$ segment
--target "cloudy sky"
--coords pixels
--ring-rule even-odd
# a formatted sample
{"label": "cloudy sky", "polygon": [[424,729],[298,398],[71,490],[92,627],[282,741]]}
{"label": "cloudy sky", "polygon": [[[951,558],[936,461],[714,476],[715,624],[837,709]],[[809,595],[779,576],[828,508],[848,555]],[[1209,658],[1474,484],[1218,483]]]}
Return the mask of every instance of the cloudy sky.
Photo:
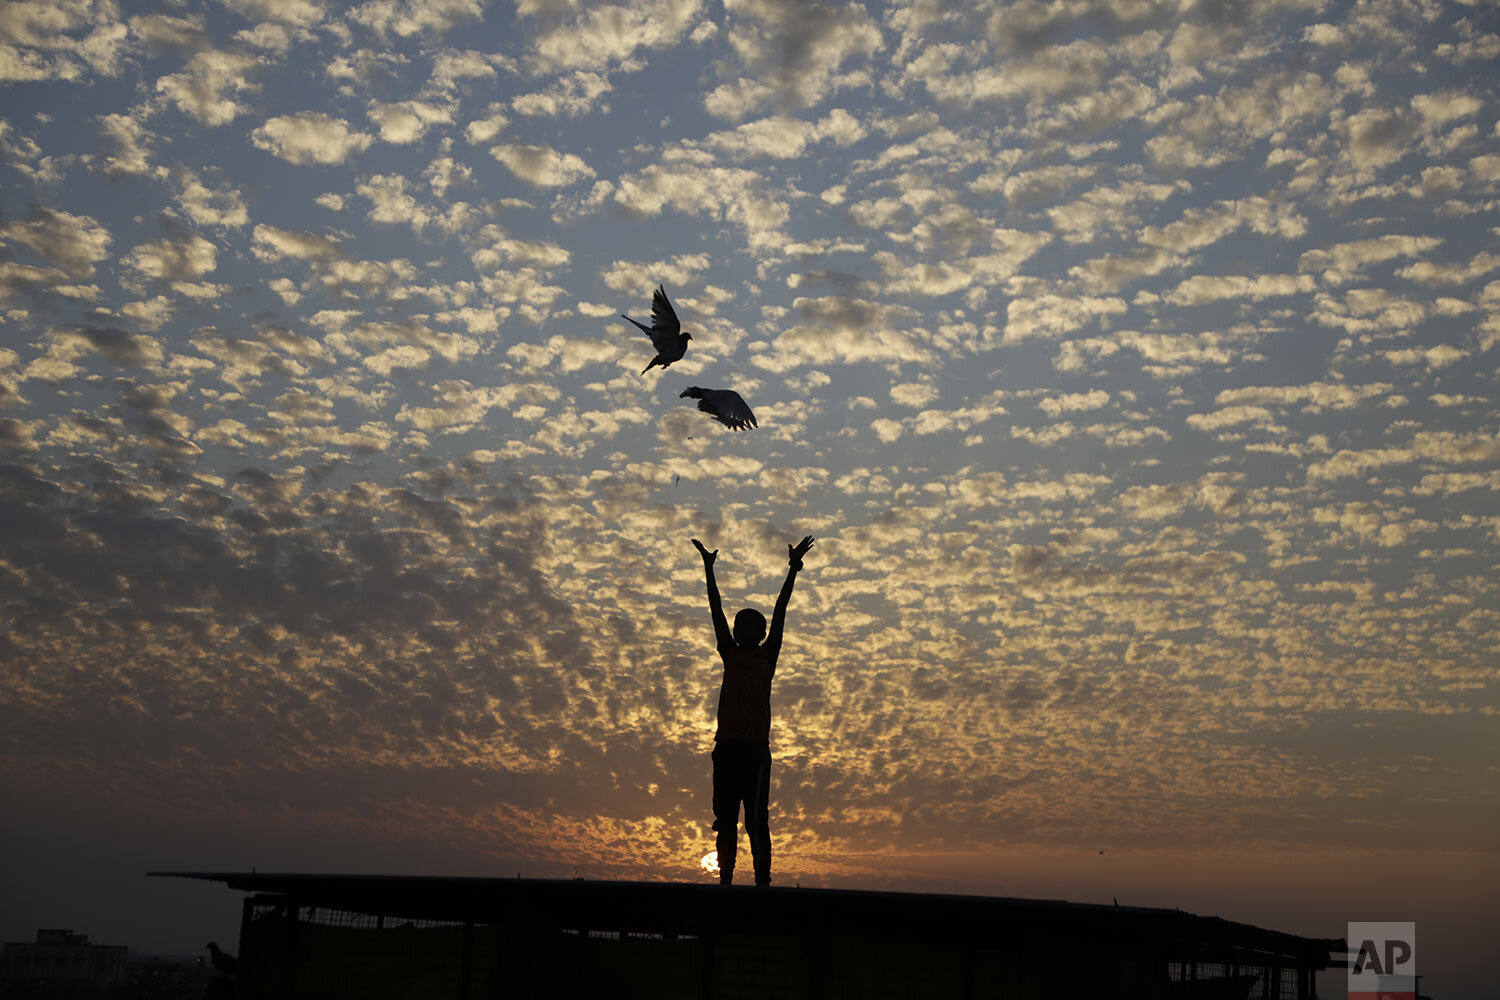
{"label": "cloudy sky", "polygon": [[[36,0],[0,11],[0,796],[31,823],[6,831],[10,936],[47,923],[116,927],[22,868],[140,887],[145,867],[243,867],[692,879],[711,844],[707,759],[718,673],[692,535],[715,547],[728,608],[772,602],[792,539],[819,538],[795,595],[775,698],[773,828],[782,883],[918,887],[1154,902],[1338,937],[1345,921],[1495,912],[1474,881],[1497,876],[1500,769],[1500,416],[1495,388],[1500,349],[1500,18],[1493,3],[1309,0],[832,4],[763,0],[644,0],[615,6],[556,0],[232,0],[187,4]],[[686,360],[641,377],[652,350],[618,313],[643,317],[662,282],[694,339]],[[761,428],[734,435],[677,397],[686,386],[735,387],[754,406]]]}

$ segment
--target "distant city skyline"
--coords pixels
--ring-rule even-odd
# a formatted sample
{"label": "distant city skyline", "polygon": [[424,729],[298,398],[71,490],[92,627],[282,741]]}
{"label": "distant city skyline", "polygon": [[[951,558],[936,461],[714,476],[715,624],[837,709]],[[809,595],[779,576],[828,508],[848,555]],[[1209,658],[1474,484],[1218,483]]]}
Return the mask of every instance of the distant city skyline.
{"label": "distant city skyline", "polygon": [[[142,877],[159,869],[347,871],[698,880],[713,838],[707,776],[718,668],[692,536],[715,548],[726,609],[771,607],[790,542],[814,534],[818,547],[798,585],[774,691],[772,824],[778,883],[984,892],[1167,905],[1315,936],[1338,935],[1347,920],[1417,920],[1434,996],[1481,987],[1500,824],[1500,508],[1500,248],[1500,24],[1490,3],[901,2],[465,0],[223,0],[201,3],[12,2],[0,22],[0,814],[0,920],[9,938],[53,925],[155,951],[188,951],[238,925],[232,895]],[[661,284],[694,338],[681,361],[644,373],[655,348],[636,327]],[[738,391],[759,425],[734,434],[680,394],[690,386]]]}

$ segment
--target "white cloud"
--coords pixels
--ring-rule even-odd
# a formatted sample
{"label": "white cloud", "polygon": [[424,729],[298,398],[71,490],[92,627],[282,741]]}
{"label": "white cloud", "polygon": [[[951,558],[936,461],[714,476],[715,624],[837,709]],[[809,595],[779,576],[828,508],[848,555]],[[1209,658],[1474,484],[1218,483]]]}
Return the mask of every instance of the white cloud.
{"label": "white cloud", "polygon": [[1254,82],[1244,86],[1226,86],[1211,95],[1201,94],[1189,100],[1171,101],[1151,110],[1145,117],[1148,122],[1159,123],[1161,130],[1144,144],[1147,156],[1155,165],[1169,169],[1203,169],[1218,166],[1237,158],[1253,142],[1271,137],[1278,131],[1306,122],[1325,120],[1336,105],[1338,95],[1318,74],[1305,71],[1269,71],[1256,75]]}
{"label": "white cloud", "polygon": [[1303,40],[1312,44],[1324,47],[1331,47],[1344,44],[1345,40],[1343,32],[1335,25],[1324,22],[1320,22],[1306,27],[1303,32]]}
{"label": "white cloud", "polygon": [[713,113],[735,115],[764,99],[789,107],[807,107],[841,87],[866,83],[868,79],[858,70],[845,71],[845,64],[868,58],[884,46],[880,30],[862,6],[805,3],[800,0],[727,0],[724,5],[728,19],[724,32],[728,43],[751,82],[729,84],[737,89],[735,98],[711,94],[707,105]]}
{"label": "white cloud", "polygon": [[369,217],[372,222],[383,224],[401,223],[411,225],[413,229],[419,232],[434,221],[434,215],[407,192],[406,178],[398,174],[382,175],[378,174],[356,184],[356,191],[371,202]]}
{"label": "white cloud", "polygon": [[797,367],[867,362],[888,363],[928,363],[934,358],[929,348],[905,329],[908,310],[851,297],[829,296],[820,298],[797,298],[791,305],[806,321],[782,331],[766,346],[752,353],[751,363],[773,372],[785,372]]}
{"label": "white cloud", "polygon": [[[135,334],[113,327],[62,325],[49,328],[46,335],[49,346],[49,359],[54,362],[61,362],[67,370],[56,371],[55,375],[65,377],[78,371],[73,363],[90,354],[98,354],[118,364],[134,367],[147,367],[161,361],[165,355],[160,342],[147,334]],[[27,376],[55,380],[53,373],[34,365],[27,372]]]}
{"label": "white cloud", "polygon": [[323,164],[338,164],[369,147],[373,140],[371,135],[353,130],[346,121],[318,112],[300,112],[296,114],[272,117],[253,132],[251,137],[254,145],[294,164],[302,165]]}
{"label": "white cloud", "polygon": [[1369,108],[1349,116],[1344,122],[1345,154],[1357,170],[1374,171],[1400,160],[1407,152],[1407,144],[1415,133],[1415,126],[1409,119],[1398,113],[1383,108]]}
{"label": "white cloud", "polygon": [[577,155],[558,151],[548,146],[523,144],[508,144],[492,147],[491,154],[522,180],[539,187],[554,187],[567,186],[594,176],[594,171]]}
{"label": "white cloud", "polygon": [[1263,407],[1255,406],[1229,406],[1208,414],[1190,414],[1185,420],[1189,426],[1201,431],[1212,431],[1248,423],[1261,424],[1270,424],[1274,422],[1272,413]]}
{"label": "white cloud", "polygon": [[714,116],[731,121],[737,121],[749,115],[770,101],[774,92],[771,87],[758,81],[743,78],[720,85],[706,95],[703,102],[706,110]]}
{"label": "white cloud", "polygon": [[383,350],[362,359],[361,363],[372,371],[387,378],[397,370],[416,371],[426,367],[431,358],[430,352],[414,345],[398,345]]}
{"label": "white cloud", "polygon": [[1431,370],[1444,368],[1468,356],[1467,352],[1446,344],[1440,344],[1429,348],[1409,348],[1384,351],[1383,356],[1391,363],[1397,365],[1407,365],[1420,364]]}
{"label": "white cloud", "polygon": [[1308,479],[1313,481],[1346,478],[1362,476],[1372,470],[1395,464],[1406,464],[1416,457],[1412,450],[1403,448],[1385,448],[1359,451],[1341,450],[1326,460],[1308,466]]}
{"label": "white cloud", "polygon": [[116,76],[122,68],[121,62],[129,32],[114,3],[92,0],[32,0],[5,4],[0,15],[0,82],[82,81],[90,71],[106,77]]}
{"label": "white cloud", "polygon": [[1275,386],[1251,386],[1222,390],[1215,397],[1215,403],[1222,407],[1251,406],[1284,406],[1301,403],[1314,412],[1329,409],[1341,410],[1356,407],[1375,397],[1388,393],[1393,387],[1388,383],[1373,383],[1362,385],[1343,383],[1313,382],[1304,384]]}
{"label": "white cloud", "polygon": [[224,125],[249,109],[248,105],[237,100],[238,96],[257,92],[261,88],[250,79],[250,74],[261,66],[260,61],[254,57],[234,52],[209,50],[195,54],[189,61],[184,72],[161,77],[156,82],[156,89],[186,114],[211,127]]}
{"label": "white cloud", "polygon": [[465,128],[465,138],[472,144],[479,145],[491,141],[509,124],[509,120],[502,114],[498,113],[498,105],[490,105],[490,112],[486,117],[473,120],[468,123]]}
{"label": "white cloud", "polygon": [[483,0],[370,0],[352,8],[347,15],[349,20],[383,36],[394,35],[401,38],[417,36],[440,36],[457,27],[482,20],[484,9]]}
{"label": "white cloud", "polygon": [[282,259],[331,260],[340,254],[337,243],[329,238],[312,234],[286,230],[266,225],[257,225],[254,229],[253,253],[261,261],[272,261]]}
{"label": "white cloud", "polygon": [[1109,393],[1101,389],[1095,389],[1085,393],[1061,394],[1057,396],[1043,397],[1036,406],[1049,416],[1056,417],[1064,413],[1082,412],[1096,410],[1108,405],[1111,398]]}
{"label": "white cloud", "polygon": [[542,402],[554,401],[560,396],[556,388],[546,383],[510,383],[502,387],[476,387],[464,381],[448,380],[433,385],[436,406],[403,405],[396,417],[396,421],[410,423],[427,432],[453,433],[465,430],[477,423],[491,409],[497,407],[510,408],[519,400]]}
{"label": "white cloud", "polygon": [[1007,306],[1007,317],[1003,337],[1004,343],[1013,344],[1032,337],[1058,338],[1102,317],[1124,314],[1129,309],[1124,300],[1117,297],[1097,297],[1091,296],[1069,297],[1052,294],[1044,294],[1034,297],[1013,299]]}
{"label": "white cloud", "polygon": [[[1048,217],[1063,239],[1073,243],[1093,242],[1105,233],[1120,232],[1138,228],[1136,205],[1141,202],[1160,203],[1187,189],[1185,184],[1146,184],[1133,182],[1111,187],[1098,187],[1086,192],[1074,201],[1047,209]],[[1185,242],[1168,237],[1169,245],[1180,251],[1186,249]],[[1142,233],[1142,243],[1151,244],[1154,233]]]}
{"label": "white cloud", "polygon": [[465,81],[474,80],[493,80],[497,74],[497,66],[510,67],[504,57],[476,50],[465,50],[447,49],[434,55],[429,87],[440,92],[447,92],[455,89]]}
{"label": "white cloud", "polygon": [[209,188],[193,171],[184,171],[181,176],[178,203],[190,220],[199,225],[212,226],[243,226],[249,222],[249,215],[240,191],[228,186]]}
{"label": "white cloud", "polygon": [[[1256,197],[1231,201],[1221,201],[1202,209],[1190,209],[1179,219],[1162,227],[1148,226],[1141,231],[1141,244],[1180,254],[1215,244],[1232,233],[1248,226],[1254,233],[1294,239],[1304,236],[1307,226],[1306,220],[1295,212],[1266,198]],[[1173,190],[1188,190],[1180,182]]]}
{"label": "white cloud", "polygon": [[201,13],[191,13],[181,17],[162,13],[132,16],[128,22],[131,33],[146,46],[148,53],[157,54],[172,51],[184,54],[211,47],[211,38],[206,28],[205,19]]}
{"label": "white cloud", "polygon": [[517,239],[495,224],[481,228],[474,238],[469,256],[476,269],[483,271],[495,270],[504,265],[534,265],[546,268],[554,268],[566,265],[571,259],[572,253],[560,245],[550,241]]}
{"label": "white cloud", "polygon": [[12,261],[0,260],[0,302],[15,299],[19,293],[40,290],[49,288],[61,294],[68,276],[62,270],[55,268],[41,268]]}
{"label": "white cloud", "polygon": [[[346,86],[341,88],[344,93],[353,94],[355,83],[370,93],[380,93],[389,89],[393,82],[404,75],[411,58],[393,46],[382,46],[377,49],[363,47],[330,57],[322,72],[329,80],[340,81]],[[341,34],[347,30],[347,26],[339,23],[332,29]],[[346,46],[352,45],[352,38],[341,39]]]}
{"label": "white cloud", "polygon": [[868,128],[854,115],[842,108],[833,108],[814,127],[819,138],[829,139],[839,146],[847,146],[859,141],[868,134]]}
{"label": "white cloud", "polygon": [[710,134],[704,142],[708,147],[737,158],[763,157],[777,159],[791,159],[800,157],[813,139],[814,128],[810,123],[788,116],[775,116],[743,124],[732,130]]}
{"label": "white cloud", "polygon": [[[421,101],[373,102],[368,111],[370,121],[380,129],[380,140],[395,144],[409,144],[418,141],[433,124],[452,122],[452,109]],[[339,162],[321,160],[317,162]]]}
{"label": "white cloud", "polygon": [[433,193],[440,198],[444,198],[451,187],[472,185],[475,181],[472,168],[447,156],[442,156],[434,160],[423,172],[423,178],[427,181]]}
{"label": "white cloud", "polygon": [[1429,128],[1444,125],[1455,120],[1474,116],[1484,108],[1484,102],[1481,98],[1456,90],[1416,95],[1411,99],[1411,105],[1418,113]]}
{"label": "white cloud", "polygon": [[732,168],[655,164],[638,173],[621,176],[613,193],[614,201],[628,210],[645,215],[656,215],[669,208],[689,214],[705,214],[739,223],[749,232],[752,246],[769,246],[790,215],[790,207],[786,202],[766,191],[763,177],[754,171]]}
{"label": "white cloud", "polygon": [[293,40],[291,32],[282,25],[266,22],[257,25],[253,28],[240,31],[235,36],[236,40],[248,46],[283,53],[290,49]]}
{"label": "white cloud", "polygon": [[149,330],[155,330],[162,326],[175,313],[175,301],[164,295],[157,295],[150,299],[128,302],[120,308],[121,314],[131,319],[137,327]]}
{"label": "white cloud", "polygon": [[612,264],[600,277],[609,289],[630,294],[641,293],[659,283],[664,284],[670,289],[681,287],[690,283],[697,284],[699,280],[696,276],[713,265],[713,258],[705,253],[693,254],[679,254],[665,260],[649,261],[619,261]]}
{"label": "white cloud", "polygon": [[[991,227],[983,220],[941,215],[924,219],[912,232],[910,239],[922,256],[916,260],[906,259],[888,251],[879,251],[872,256],[881,273],[883,293],[894,296],[919,295],[942,296],[974,286],[995,285],[1013,277],[1027,261],[1051,241],[1050,234]],[[988,245],[974,246],[968,242],[971,237],[984,239]],[[989,251],[963,256],[967,250]],[[944,227],[944,220],[957,224]],[[967,233],[970,223],[978,224]]]}
{"label": "white cloud", "polygon": [[123,114],[109,114],[98,117],[101,135],[111,140],[115,148],[104,160],[104,166],[107,172],[114,174],[145,174],[150,168],[150,149],[147,142],[156,137],[146,129],[139,117]]}
{"label": "white cloud", "polygon": [[810,122],[788,115],[776,115],[743,124],[733,129],[710,134],[703,142],[710,148],[735,158],[752,158],[791,159],[801,156],[811,143],[829,139],[838,145],[849,145],[862,139],[869,132],[855,117],[842,109],[834,109],[820,121]]}
{"label": "white cloud", "polygon": [[937,398],[938,390],[931,382],[899,383],[892,386],[889,392],[891,400],[900,405],[920,409]]}
{"label": "white cloud", "polygon": [[1309,293],[1317,289],[1316,281],[1309,275],[1264,274],[1260,275],[1199,275],[1186,279],[1163,297],[1168,301],[1180,305],[1200,305],[1231,298],[1247,298],[1253,301]]}
{"label": "white cloud", "polygon": [[904,78],[921,83],[932,96],[946,103],[968,106],[981,103],[1017,99],[1043,101],[1101,91],[1114,58],[1108,46],[1097,39],[1085,38],[995,64],[981,46],[950,43],[931,46],[903,69]]}
{"label": "white cloud", "polygon": [[1299,266],[1302,270],[1320,271],[1323,281],[1329,284],[1343,284],[1359,276],[1366,267],[1402,257],[1419,257],[1441,245],[1441,237],[1392,234],[1386,236],[1335,245],[1331,247],[1308,250],[1301,255]]}
{"label": "white cloud", "polygon": [[322,7],[314,0],[222,0],[230,8],[250,19],[267,21],[307,28],[319,24],[323,19],[324,13]]}
{"label": "white cloud", "polygon": [[507,354],[519,360],[523,373],[547,371],[575,372],[588,366],[612,363],[626,353],[619,345],[596,337],[572,337],[560,334],[549,337],[544,344],[516,344],[507,349]]}
{"label": "white cloud", "polygon": [[701,0],[638,0],[628,4],[589,5],[571,23],[558,26],[537,38],[532,48],[532,56],[541,70],[552,72],[575,69],[599,69],[628,59],[640,48],[663,48],[678,41],[693,22],[702,5]]}
{"label": "white cloud", "polygon": [[96,264],[105,259],[112,239],[109,231],[95,219],[36,204],[26,218],[0,221],[0,241],[23,245],[70,276],[86,278],[94,274]]}
{"label": "white cloud", "polygon": [[1409,299],[1379,288],[1365,288],[1350,290],[1342,301],[1326,294],[1317,295],[1310,317],[1319,324],[1341,328],[1350,333],[1364,333],[1379,330],[1404,330],[1412,328],[1426,317],[1429,308],[1425,302]]}
{"label": "white cloud", "polygon": [[[1485,251],[1481,251],[1464,263],[1452,263],[1432,261],[1417,261],[1394,272],[1399,277],[1427,284],[1462,284],[1486,275],[1500,267],[1500,254]],[[1440,311],[1452,311],[1453,306],[1444,306]]]}
{"label": "white cloud", "polygon": [[950,410],[924,410],[911,422],[914,433],[921,436],[952,432],[966,432],[998,415],[1007,413],[1005,407],[992,404],[984,404]]}
{"label": "white cloud", "polygon": [[518,96],[510,104],[516,113],[527,116],[578,116],[597,109],[600,96],[610,92],[612,86],[606,76],[594,72],[578,71],[563,78],[547,90]]}
{"label": "white cloud", "polygon": [[268,285],[287,306],[294,306],[300,302],[302,297],[294,282],[287,278],[278,278],[270,281]]}
{"label": "white cloud", "polygon": [[137,246],[123,258],[122,263],[148,277],[163,279],[169,278],[182,279],[196,278],[215,269],[218,247],[203,237],[189,233],[153,240]]}

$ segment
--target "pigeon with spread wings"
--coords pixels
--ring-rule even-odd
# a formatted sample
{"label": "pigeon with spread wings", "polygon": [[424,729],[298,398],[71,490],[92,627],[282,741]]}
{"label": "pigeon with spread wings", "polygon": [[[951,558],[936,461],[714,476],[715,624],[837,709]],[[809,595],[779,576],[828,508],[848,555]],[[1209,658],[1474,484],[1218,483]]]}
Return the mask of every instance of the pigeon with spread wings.
{"label": "pigeon with spread wings", "polygon": [[756,419],[750,408],[738,393],[729,389],[705,389],[697,387],[689,387],[680,394],[679,398],[698,398],[698,409],[709,414],[732,430],[740,430],[758,426]]}
{"label": "pigeon with spread wings", "polygon": [[621,317],[636,326],[650,338],[657,353],[641,374],[643,375],[655,366],[668,367],[674,362],[681,360],[685,353],[688,341],[692,339],[691,333],[681,332],[680,322],[664,291],[664,287],[660,286],[653,292],[652,305],[652,322],[650,328],[622,313]]}

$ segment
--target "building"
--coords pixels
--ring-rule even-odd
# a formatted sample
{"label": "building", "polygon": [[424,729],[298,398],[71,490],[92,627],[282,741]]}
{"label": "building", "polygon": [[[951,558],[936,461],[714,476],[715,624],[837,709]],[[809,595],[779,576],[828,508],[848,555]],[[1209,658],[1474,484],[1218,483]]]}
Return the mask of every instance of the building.
{"label": "building", "polygon": [[86,935],[73,933],[70,929],[38,929],[35,942],[5,943],[0,958],[0,980],[9,986],[23,982],[44,987],[50,992],[60,994],[102,990],[125,981],[128,967],[128,947],[90,944]]}
{"label": "building", "polygon": [[1316,971],[1343,965],[1344,940],[1307,938],[1176,910],[992,897],[666,883],[223,873],[155,873],[216,881],[244,893],[235,996],[242,998],[315,998],[334,1000],[521,997],[700,998],[1087,998],[1313,1000]]}

